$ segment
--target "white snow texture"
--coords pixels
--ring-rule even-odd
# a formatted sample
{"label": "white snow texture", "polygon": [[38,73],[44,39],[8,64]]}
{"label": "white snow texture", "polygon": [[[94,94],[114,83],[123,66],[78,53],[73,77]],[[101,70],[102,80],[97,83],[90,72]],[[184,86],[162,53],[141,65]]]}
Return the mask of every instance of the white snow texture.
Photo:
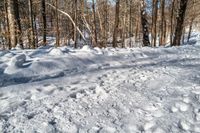
{"label": "white snow texture", "polygon": [[20,132],[29,133],[33,132],[44,133],[137,133],[200,133],[200,44],[200,38],[196,32],[195,45],[187,45],[179,47],[159,48],[134,48],[120,49],[108,48],[102,49],[85,46],[78,50],[68,47],[53,48],[53,47],[40,48],[35,50],[26,50],[14,49],[10,51],[0,51],[0,132]]}

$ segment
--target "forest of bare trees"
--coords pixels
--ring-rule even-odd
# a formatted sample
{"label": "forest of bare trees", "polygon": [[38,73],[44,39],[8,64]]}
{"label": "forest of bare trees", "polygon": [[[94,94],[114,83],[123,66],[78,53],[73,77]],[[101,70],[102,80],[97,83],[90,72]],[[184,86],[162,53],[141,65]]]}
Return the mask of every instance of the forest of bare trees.
{"label": "forest of bare trees", "polygon": [[21,47],[22,49],[27,48],[35,48],[47,45],[49,40],[48,38],[56,38],[55,47],[58,47],[62,45],[70,45],[76,48],[83,45],[88,45],[101,48],[110,46],[115,47],[125,47],[148,46],[155,47],[160,46],[164,46],[168,44],[172,46],[178,46],[187,41],[190,41],[192,31],[199,28],[200,20],[200,0],[141,0],[0,0],[0,47],[4,49],[11,49],[17,46]]}

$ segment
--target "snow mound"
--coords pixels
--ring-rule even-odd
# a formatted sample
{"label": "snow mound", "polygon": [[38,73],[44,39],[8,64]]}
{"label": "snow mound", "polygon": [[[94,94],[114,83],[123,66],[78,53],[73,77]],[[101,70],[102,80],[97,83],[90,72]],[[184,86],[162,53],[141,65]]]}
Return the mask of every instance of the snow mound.
{"label": "snow mound", "polygon": [[20,54],[22,55],[17,55],[12,58],[8,65],[18,67],[19,68],[23,66],[23,64],[26,60],[26,55],[24,54]]}
{"label": "snow mound", "polygon": [[12,50],[22,50],[21,46],[18,44],[17,44],[15,48],[12,48]]}
{"label": "snow mound", "polygon": [[26,55],[24,54],[20,54],[22,55],[18,55],[14,56],[8,64],[8,66],[4,71],[4,73],[8,74],[12,74],[16,72],[18,70],[16,69],[23,68],[23,66],[26,61]]}
{"label": "snow mound", "polygon": [[101,50],[99,47],[95,47],[94,49],[97,54],[103,54],[102,48]]}
{"label": "snow mound", "polygon": [[7,54],[9,52],[7,51],[0,51],[0,57],[1,57]]}
{"label": "snow mound", "polygon": [[57,48],[52,48],[54,49],[50,50],[49,55],[55,56],[59,56],[64,55],[63,51],[61,49]]}
{"label": "snow mound", "polygon": [[65,46],[66,47],[60,47],[60,49],[61,51],[66,53],[70,52],[70,49],[69,48]]}
{"label": "snow mound", "polygon": [[85,51],[89,52],[93,50],[92,49],[90,46],[86,45],[82,47],[81,51]]}

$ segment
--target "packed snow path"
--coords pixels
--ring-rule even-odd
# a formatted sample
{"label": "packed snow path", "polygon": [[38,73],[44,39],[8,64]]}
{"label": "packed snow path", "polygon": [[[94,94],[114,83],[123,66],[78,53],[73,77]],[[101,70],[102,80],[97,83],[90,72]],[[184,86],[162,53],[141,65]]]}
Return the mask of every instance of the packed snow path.
{"label": "packed snow path", "polygon": [[0,132],[28,132],[52,133],[56,132],[77,133],[181,133],[196,133],[200,132],[200,46],[188,46],[168,48],[155,48],[115,49],[109,48],[102,50],[97,48],[93,49],[86,47],[80,50],[76,50],[65,47],[59,48],[42,48],[35,50],[25,50],[27,51],[16,50],[0,52]]}

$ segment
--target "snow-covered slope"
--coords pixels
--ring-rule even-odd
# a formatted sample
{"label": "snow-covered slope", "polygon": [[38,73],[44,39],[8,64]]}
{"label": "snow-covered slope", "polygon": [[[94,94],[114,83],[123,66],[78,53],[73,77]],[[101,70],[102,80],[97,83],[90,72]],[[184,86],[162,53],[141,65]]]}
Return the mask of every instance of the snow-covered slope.
{"label": "snow-covered slope", "polygon": [[[200,132],[200,45],[188,46],[166,48],[147,48],[119,49],[107,48],[102,50],[97,48],[93,49],[86,46],[80,50],[76,50],[66,47],[57,48],[45,47],[35,50],[27,50],[23,51],[19,50],[5,51],[0,51],[0,132],[31,132],[52,133],[56,132],[77,133],[138,133],[142,132],[147,133],[177,133]],[[196,41],[199,39],[197,34]]]}

